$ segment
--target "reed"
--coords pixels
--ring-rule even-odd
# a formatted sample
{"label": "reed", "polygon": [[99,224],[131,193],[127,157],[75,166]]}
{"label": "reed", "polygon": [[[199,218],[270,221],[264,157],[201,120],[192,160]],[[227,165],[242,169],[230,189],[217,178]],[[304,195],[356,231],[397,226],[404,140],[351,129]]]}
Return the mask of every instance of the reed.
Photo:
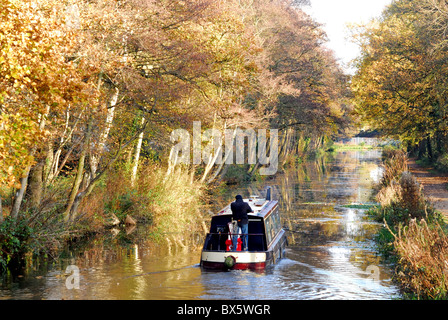
{"label": "reed", "polygon": [[400,149],[392,148],[384,148],[382,157],[384,164],[384,170],[382,178],[380,184],[383,188],[391,185],[394,180],[398,180],[403,172],[409,171],[408,170],[407,162],[408,158],[406,152]]}
{"label": "reed", "polygon": [[415,218],[420,219],[432,219],[436,214],[430,203],[424,198],[422,187],[411,173],[406,171],[401,174],[398,180],[392,180],[388,186],[383,186],[379,191],[376,198],[381,206],[379,209],[375,209],[377,220],[384,220],[390,225],[407,224],[410,220]]}
{"label": "reed", "polygon": [[127,168],[119,168],[109,174],[96,191],[87,200],[82,207],[83,217],[90,220],[89,224],[100,228],[99,224],[106,224],[111,217],[116,217],[123,223],[129,214],[139,224],[145,223],[153,232],[158,239],[161,234],[190,233],[202,230],[202,222],[204,221],[205,185],[196,181],[191,181],[191,176],[185,171],[179,170],[168,175],[163,167],[151,163],[143,166],[134,185],[130,180]]}
{"label": "reed", "polygon": [[167,176],[164,170],[154,170],[154,168],[148,167],[140,173],[138,192],[145,195],[150,199],[147,209],[152,213],[153,227],[166,233],[177,233],[194,232],[202,230],[202,224],[205,214],[203,206],[205,199],[205,185],[198,181],[192,181],[191,176],[186,171],[178,170]]}
{"label": "reed", "polygon": [[397,268],[396,279],[400,284],[407,298],[426,299],[448,299],[448,238],[442,226],[438,223],[428,224],[425,219],[418,220],[413,218],[406,227],[404,226],[399,229],[394,241],[394,248],[399,258]]}

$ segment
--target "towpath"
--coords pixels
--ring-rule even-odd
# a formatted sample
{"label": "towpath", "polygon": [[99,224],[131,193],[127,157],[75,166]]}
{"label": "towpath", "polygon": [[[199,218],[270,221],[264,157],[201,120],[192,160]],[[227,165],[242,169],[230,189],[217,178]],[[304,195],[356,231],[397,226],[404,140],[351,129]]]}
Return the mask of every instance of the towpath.
{"label": "towpath", "polygon": [[409,171],[415,176],[417,180],[423,187],[423,191],[426,197],[434,206],[434,208],[444,214],[445,217],[448,218],[448,174],[437,173],[429,167],[424,167],[416,163],[414,159],[409,159],[408,164]]}

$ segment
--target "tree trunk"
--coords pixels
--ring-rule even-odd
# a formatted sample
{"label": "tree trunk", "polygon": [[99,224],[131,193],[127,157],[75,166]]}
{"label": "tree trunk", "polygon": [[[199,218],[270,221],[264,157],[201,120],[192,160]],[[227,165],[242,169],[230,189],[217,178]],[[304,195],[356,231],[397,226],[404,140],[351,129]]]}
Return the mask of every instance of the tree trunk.
{"label": "tree trunk", "polygon": [[29,194],[30,208],[37,209],[41,203],[43,188],[43,179],[44,163],[40,162],[35,166],[33,167],[30,173],[29,182]]}
{"label": "tree trunk", "polygon": [[101,133],[97,147],[97,154],[91,154],[89,158],[90,161],[91,177],[94,177],[102,154],[110,131],[115,114],[115,107],[117,103],[119,94],[119,89],[115,87],[115,91],[112,96],[108,104],[105,126],[103,132]]}
{"label": "tree trunk", "polygon": [[420,141],[418,145],[418,159],[422,159],[424,156],[426,149],[426,145],[424,141],[425,140],[421,141]]}
{"label": "tree trunk", "polygon": [[[282,166],[285,165],[285,164],[288,159],[287,159],[290,152],[291,136],[291,130],[289,127],[286,131],[286,135],[283,150],[284,151],[283,155]],[[279,157],[280,159],[280,154]]]}
{"label": "tree trunk", "polygon": [[85,108],[77,115],[71,129],[69,128],[70,112],[70,108],[68,108],[66,112],[66,121],[64,131],[60,138],[59,145],[57,151],[52,155],[48,157],[52,159],[51,166],[48,176],[45,182],[50,183],[56,178],[68,159],[71,153],[77,146],[82,140],[82,138],[78,139],[75,143],[74,142],[68,151],[62,163],[63,164],[59,164],[60,159],[64,146],[70,141],[75,130],[79,122],[83,117],[83,115],[87,108]]}
{"label": "tree trunk", "polygon": [[443,153],[443,148],[442,143],[443,145],[441,133],[440,131],[437,131],[435,136],[436,138],[436,144],[437,156],[441,156]]}
{"label": "tree trunk", "polygon": [[[48,183],[51,183],[59,174],[59,173],[65,165],[74,149],[81,143],[82,139],[82,137],[75,142],[73,144],[67,152],[62,162],[59,165],[60,152],[57,156],[56,163],[54,163],[54,167],[55,169],[53,173],[51,175],[48,180]],[[59,149],[57,153],[60,151]]]}
{"label": "tree trunk", "polygon": [[[122,145],[121,143],[116,154],[114,156],[106,165],[102,167],[102,169],[99,173],[97,172],[95,177],[88,179],[87,185],[85,189],[81,192],[75,193],[74,198],[69,215],[72,222],[76,218],[77,214],[77,210],[79,205],[84,198],[90,195],[93,190],[102,177],[115,162],[120,156],[122,151],[126,149],[137,137],[137,135],[132,137],[129,141]],[[145,128],[147,123],[146,121],[138,133],[138,136]],[[82,183],[82,174],[80,179]]]}
{"label": "tree trunk", "polygon": [[[200,181],[202,183],[203,183],[213,167],[222,149],[222,143],[219,147],[218,145],[218,149],[215,153],[215,154],[209,156],[209,158],[208,162],[205,167],[203,175]],[[215,176],[212,176],[214,177],[207,182],[209,183],[213,180]],[[221,168],[224,161],[222,161],[221,164],[220,168]]]}
{"label": "tree trunk", "polygon": [[431,141],[430,137],[427,137],[427,144],[428,156],[431,161],[433,160],[433,152],[432,148]]}
{"label": "tree trunk", "polygon": [[2,199],[0,194],[0,224],[3,223],[4,219],[3,217],[2,204]]}
{"label": "tree trunk", "polygon": [[43,172],[44,189],[51,176],[51,175],[53,164],[55,161],[54,155],[55,156],[53,148],[53,143],[52,139],[49,139],[47,145],[47,154],[44,165]]}
{"label": "tree trunk", "polygon": [[[227,124],[225,122],[224,127],[224,132],[226,132],[225,140],[225,144],[224,157],[218,167],[212,175],[208,180],[208,184],[212,183],[221,172],[223,169],[230,155],[233,157],[234,152],[233,151],[236,135],[238,126],[234,128],[231,137],[227,136],[228,132],[227,128]],[[210,172],[211,168],[212,170],[213,164],[216,160],[218,155],[222,148],[222,142],[221,145],[218,150],[213,161],[212,165],[209,169]],[[204,175],[201,181],[204,181],[206,176],[204,171]],[[225,167],[225,171],[227,171],[227,166]]]}
{"label": "tree trunk", "polygon": [[87,154],[89,146],[90,137],[91,131],[91,124],[92,120],[90,120],[87,126],[87,130],[82,147],[81,154],[79,159],[77,171],[71,192],[64,214],[64,222],[73,221],[73,217],[71,213],[72,207],[79,190],[83,177],[85,161]]}
{"label": "tree trunk", "polygon": [[285,152],[284,150],[285,150],[287,134],[287,130],[282,130],[280,146],[279,154],[279,158],[282,158]]}
{"label": "tree trunk", "polygon": [[30,169],[30,167],[29,166],[26,170],[26,174],[20,179],[21,187],[17,193],[16,192],[16,197],[15,197],[13,206],[11,212],[10,216],[11,214],[12,219],[16,220],[18,218],[18,214],[20,210],[20,209],[27,186],[28,181],[28,177]]}
{"label": "tree trunk", "polygon": [[[133,167],[132,166],[131,181],[131,186],[134,186],[137,176],[139,160],[141,149],[144,133],[143,131],[139,134],[135,151]],[[145,122],[145,118],[143,115],[141,125],[143,126]]]}
{"label": "tree trunk", "polygon": [[[16,196],[10,216],[15,220],[19,217],[18,216],[23,199],[24,196],[27,188],[29,173],[30,175],[31,166],[29,166],[25,171],[24,175],[21,179],[21,187]],[[49,113],[50,110],[50,106],[47,106],[44,114],[40,116],[39,130],[42,131],[45,127],[46,122],[46,118]],[[37,148],[35,146],[31,151],[31,155],[34,156],[35,153]]]}

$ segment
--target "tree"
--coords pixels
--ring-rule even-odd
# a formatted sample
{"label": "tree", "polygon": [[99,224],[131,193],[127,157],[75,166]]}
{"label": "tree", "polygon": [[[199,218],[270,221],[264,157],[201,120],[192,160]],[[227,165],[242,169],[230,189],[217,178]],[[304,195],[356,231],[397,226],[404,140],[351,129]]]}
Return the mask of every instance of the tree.
{"label": "tree", "polygon": [[395,1],[383,14],[383,18],[367,27],[360,37],[362,55],[358,62],[358,71],[352,82],[358,114],[371,126],[380,130],[387,135],[398,138],[412,146],[438,135],[442,132],[446,132],[446,80],[446,64],[447,54],[439,48],[443,41],[441,37],[432,31],[434,18],[428,15],[428,11],[422,10],[430,1],[423,2],[407,0]]}
{"label": "tree", "polygon": [[[346,114],[346,78],[340,70],[331,52],[325,48],[325,35],[316,23],[299,8],[307,1],[233,0],[130,0],[120,1],[76,0],[67,4],[52,0],[5,0],[0,5],[0,160],[0,182],[11,190],[19,189],[12,212],[15,217],[21,212],[33,212],[35,218],[43,212],[58,211],[54,218],[70,223],[78,220],[80,205],[111,172],[130,169],[128,188],[138,188],[140,164],[150,159],[158,162],[169,157],[172,146],[169,136],[174,129],[186,128],[192,132],[194,121],[201,121],[202,129],[232,130],[234,137],[238,129],[262,129],[270,126],[284,130],[285,153],[297,146],[296,131],[303,137],[313,136],[316,146],[343,125]],[[225,164],[214,164],[215,153],[200,163],[182,167],[192,183],[209,184],[220,178],[227,168]],[[47,201],[58,184],[64,184],[62,199]],[[169,164],[164,163],[163,172],[174,172]],[[253,174],[260,163],[246,169]]]}
{"label": "tree", "polygon": [[0,119],[0,133],[2,137],[0,145],[0,156],[2,160],[0,175],[0,182],[19,189],[11,214],[15,218],[17,218],[28,181],[29,172],[46,140],[51,133],[48,127],[49,120],[60,113],[71,103],[81,100],[86,96],[84,91],[86,86],[73,63],[67,62],[66,58],[72,49],[73,41],[73,33],[65,32],[63,22],[57,16],[56,10],[61,7],[51,0],[45,1],[23,1],[5,0],[0,5]]}
{"label": "tree", "polygon": [[339,128],[347,126],[349,107],[348,97],[349,91],[347,87],[348,79],[341,70],[332,52],[325,47],[326,36],[321,27],[299,8],[291,7],[291,3],[286,1],[279,1],[269,2],[259,1],[261,36],[264,40],[264,46],[266,53],[266,62],[271,75],[277,82],[276,91],[277,97],[274,108],[276,114],[271,121],[271,125],[282,130],[284,144],[281,148],[285,154],[297,149],[300,139],[311,136],[315,137],[318,145],[323,137],[335,134]]}

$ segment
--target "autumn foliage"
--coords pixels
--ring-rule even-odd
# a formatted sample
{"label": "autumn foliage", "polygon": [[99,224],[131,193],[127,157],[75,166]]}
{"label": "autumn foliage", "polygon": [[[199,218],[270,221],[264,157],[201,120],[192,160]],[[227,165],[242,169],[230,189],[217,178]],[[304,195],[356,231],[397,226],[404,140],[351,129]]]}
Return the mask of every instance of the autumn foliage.
{"label": "autumn foliage", "polygon": [[446,24],[448,20],[448,9],[445,1],[431,0],[418,1],[410,0],[402,0],[393,2],[384,12],[381,19],[374,20],[369,24],[358,29],[356,40],[360,45],[362,53],[357,62],[358,70],[352,81],[352,89],[355,97],[356,109],[363,123],[391,137],[401,140],[411,149],[417,149],[419,157],[426,156],[433,161],[446,153],[447,133],[447,63]]}
{"label": "autumn foliage", "polygon": [[[81,222],[97,227],[119,211],[119,206],[111,205],[111,199],[131,199],[145,204],[145,208],[157,208],[155,216],[146,218],[161,225],[165,215],[173,211],[158,197],[163,193],[166,199],[184,194],[199,201],[207,184],[223,180],[226,169],[206,162],[167,170],[172,143],[168,136],[176,128],[193,129],[193,121],[201,121],[202,129],[275,128],[281,131],[282,155],[295,152],[303,139],[311,139],[318,147],[325,138],[343,131],[349,121],[348,80],[325,44],[326,38],[319,25],[300,9],[301,1],[169,0],[84,1],[76,0],[65,3],[55,0],[4,0],[0,4],[0,202],[0,221],[5,217],[25,220],[45,230]],[[186,221],[199,221],[203,218],[199,209],[194,207]],[[174,187],[175,181],[182,181],[183,192]],[[243,169],[252,174],[259,167],[255,166]],[[146,195],[136,195],[137,190]]]}

